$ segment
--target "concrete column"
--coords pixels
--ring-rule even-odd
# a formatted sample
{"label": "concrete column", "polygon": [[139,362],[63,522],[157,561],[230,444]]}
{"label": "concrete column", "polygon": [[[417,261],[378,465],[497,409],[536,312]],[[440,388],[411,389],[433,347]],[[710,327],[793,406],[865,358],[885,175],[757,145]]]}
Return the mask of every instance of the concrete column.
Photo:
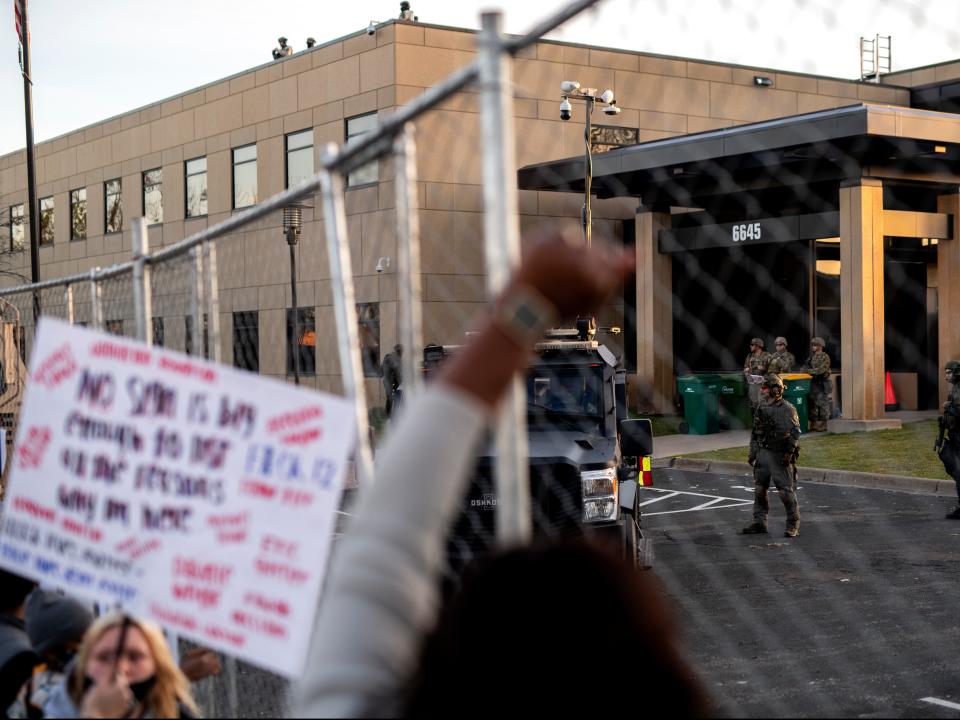
{"label": "concrete column", "polygon": [[952,240],[939,240],[937,247],[938,346],[938,354],[937,365],[940,370],[939,387],[939,397],[941,403],[946,400],[948,389],[942,370],[945,363],[952,359],[960,360],[960,324],[955,317],[960,305],[960,193],[938,197],[938,212],[951,214]]}
{"label": "concrete column", "polygon": [[840,187],[841,283],[841,333],[842,407],[845,421],[872,421],[884,417],[884,305],[883,190],[881,181],[864,178],[851,185]]}
{"label": "concrete column", "polygon": [[641,206],[636,213],[636,319],[637,347],[636,406],[641,412],[674,413],[672,282],[672,259],[670,255],[660,253],[658,247],[658,234],[660,229],[670,229],[671,223],[669,209],[652,208]]}

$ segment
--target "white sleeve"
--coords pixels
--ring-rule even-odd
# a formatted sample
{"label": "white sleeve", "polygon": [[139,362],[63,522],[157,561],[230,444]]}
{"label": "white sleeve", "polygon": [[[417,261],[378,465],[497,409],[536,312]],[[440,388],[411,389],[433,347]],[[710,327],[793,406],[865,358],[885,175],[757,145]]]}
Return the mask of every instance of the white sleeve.
{"label": "white sleeve", "polygon": [[422,639],[435,621],[439,602],[438,580],[445,556],[446,534],[463,497],[478,441],[487,421],[486,409],[475,400],[445,386],[434,386],[409,405],[382,450],[378,453],[375,483],[361,502],[358,514],[334,553],[325,594],[321,602],[303,677],[295,694],[291,713],[298,717],[352,717],[401,713],[398,701],[417,659]]}

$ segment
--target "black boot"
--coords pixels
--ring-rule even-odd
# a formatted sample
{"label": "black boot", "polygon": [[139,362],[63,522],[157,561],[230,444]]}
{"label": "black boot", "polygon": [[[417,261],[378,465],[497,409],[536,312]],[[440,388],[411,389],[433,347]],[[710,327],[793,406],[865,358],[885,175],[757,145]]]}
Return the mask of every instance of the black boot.
{"label": "black boot", "polygon": [[947,519],[960,519],[960,504],[949,513],[946,516]]}
{"label": "black boot", "polygon": [[747,526],[742,529],[742,534],[764,534],[768,532],[766,526],[758,522],[754,522]]}

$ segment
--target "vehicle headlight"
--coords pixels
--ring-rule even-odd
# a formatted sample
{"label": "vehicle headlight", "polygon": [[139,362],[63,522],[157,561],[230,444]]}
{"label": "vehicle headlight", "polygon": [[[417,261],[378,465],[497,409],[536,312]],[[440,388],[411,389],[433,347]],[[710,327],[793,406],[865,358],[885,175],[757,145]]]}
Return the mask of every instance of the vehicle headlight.
{"label": "vehicle headlight", "polygon": [[615,468],[607,468],[609,469],[585,471],[581,473],[584,518],[584,522],[598,522],[616,520],[619,511],[618,498],[617,477]]}

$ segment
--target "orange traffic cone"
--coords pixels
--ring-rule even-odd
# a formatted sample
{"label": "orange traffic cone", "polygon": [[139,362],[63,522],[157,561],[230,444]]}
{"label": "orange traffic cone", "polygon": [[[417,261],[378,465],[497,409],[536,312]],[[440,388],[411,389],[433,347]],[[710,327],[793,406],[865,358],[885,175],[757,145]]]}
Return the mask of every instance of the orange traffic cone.
{"label": "orange traffic cone", "polygon": [[899,404],[896,399],[894,389],[892,384],[890,372],[885,372],[885,411],[895,411],[899,410]]}

